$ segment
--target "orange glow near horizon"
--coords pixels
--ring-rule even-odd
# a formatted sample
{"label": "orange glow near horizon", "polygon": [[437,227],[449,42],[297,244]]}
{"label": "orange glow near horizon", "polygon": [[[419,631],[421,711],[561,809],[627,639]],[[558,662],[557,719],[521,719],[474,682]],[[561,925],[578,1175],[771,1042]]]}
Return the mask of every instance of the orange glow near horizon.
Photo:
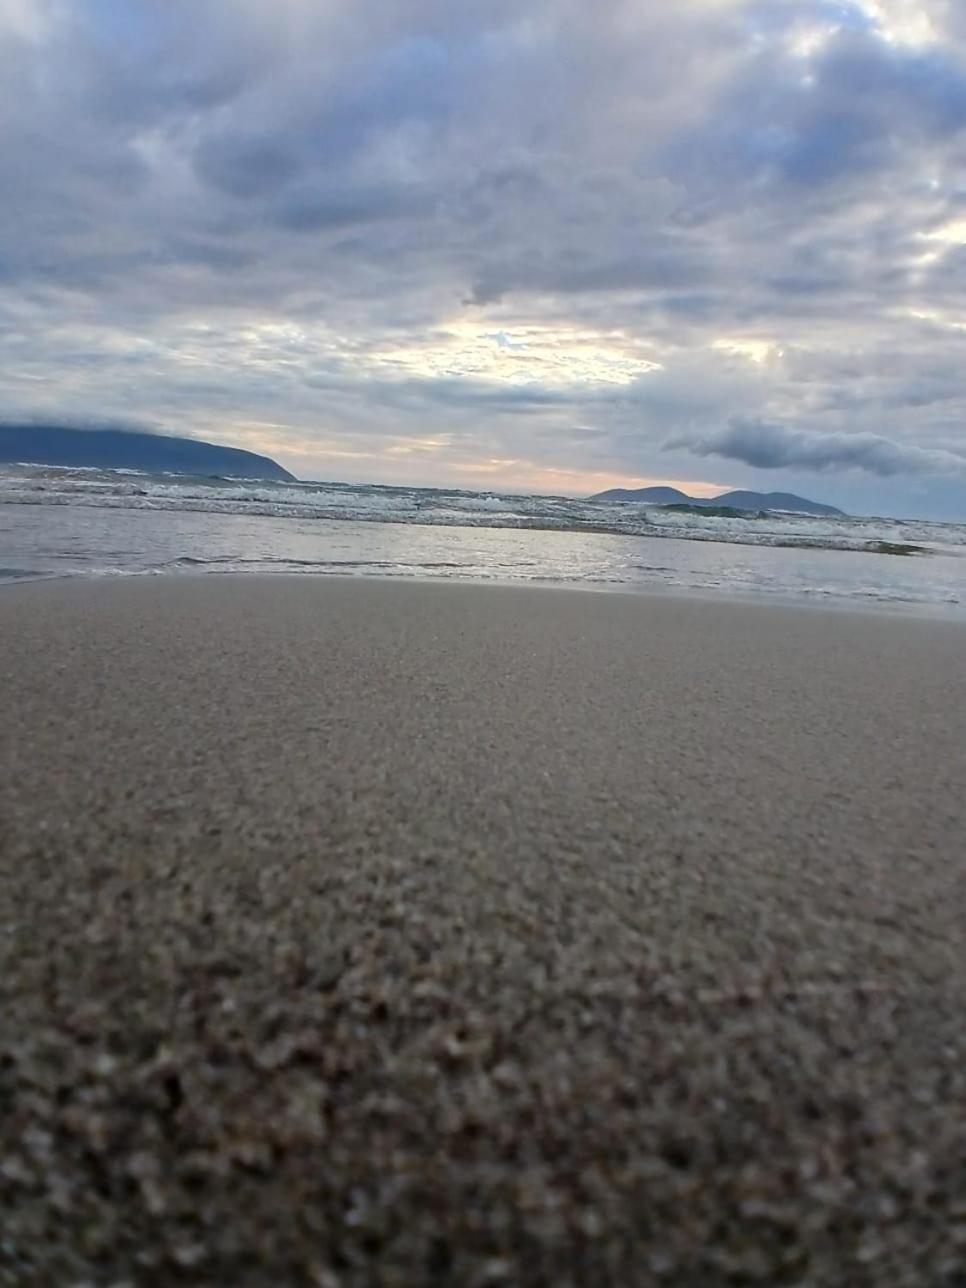
{"label": "orange glow near horizon", "polygon": [[[332,476],[332,465],[345,467],[350,461],[366,475],[355,478],[354,482],[417,487],[451,486],[488,490],[583,496],[614,488],[636,489],[654,486],[670,486],[695,497],[708,498],[728,490],[729,484],[702,480],[674,479],[663,476],[630,476],[608,471],[590,471],[564,467],[552,467],[513,458],[496,458],[467,462],[440,462],[439,472],[428,471],[424,452],[416,453],[416,460],[401,452],[356,452],[337,449],[309,457],[299,456],[283,450],[275,455],[279,462],[303,478],[321,480]],[[367,461],[372,471],[361,465]]]}
{"label": "orange glow near horizon", "polygon": [[295,449],[282,424],[248,424],[234,427],[230,438],[254,451],[268,454],[303,479],[335,478],[348,467],[355,476],[351,482],[418,487],[451,486],[506,491],[585,496],[614,488],[636,489],[655,486],[671,486],[694,497],[708,498],[729,490],[734,484],[701,480],[622,474],[616,471],[549,466],[523,458],[493,457],[462,461],[439,459],[450,443],[448,434],[428,435],[418,438],[405,438],[371,451],[329,441],[314,444],[315,451],[302,453]]}
{"label": "orange glow near horizon", "polygon": [[[462,475],[478,476],[485,487],[503,486],[512,491],[524,489],[540,492],[586,495],[614,488],[636,489],[654,486],[670,486],[697,497],[713,496],[727,489],[727,485],[693,480],[670,479],[666,477],[630,476],[604,471],[589,471],[572,468],[542,466],[531,462],[516,460],[491,459],[487,461],[454,464],[448,467]],[[499,485],[494,482],[493,475],[503,474],[503,480]]]}

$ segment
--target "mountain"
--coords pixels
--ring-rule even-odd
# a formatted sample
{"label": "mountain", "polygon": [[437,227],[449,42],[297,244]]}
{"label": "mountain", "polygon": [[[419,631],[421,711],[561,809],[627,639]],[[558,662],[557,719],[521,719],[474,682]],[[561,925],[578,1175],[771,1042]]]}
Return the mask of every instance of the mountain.
{"label": "mountain", "polygon": [[124,468],[154,472],[169,471],[177,473],[205,475],[216,474],[294,482],[293,476],[271,459],[242,449],[217,445],[199,440],[124,430],[82,430],[50,425],[0,425],[0,461],[81,467]]}
{"label": "mountain", "polygon": [[617,488],[594,495],[591,500],[636,502],[661,506],[683,503],[700,507],[712,506],[746,510],[777,510],[824,516],[842,516],[844,512],[834,507],[813,501],[791,494],[774,492],[764,493],[741,490],[727,492],[713,498],[693,498],[674,488],[659,486],[633,490]]}
{"label": "mountain", "polygon": [[681,491],[672,487],[664,486],[657,486],[636,490],[632,490],[619,488],[608,490],[590,498],[596,500],[639,502],[662,506],[672,504],[691,503],[691,498]]}
{"label": "mountain", "polygon": [[765,493],[737,490],[720,495],[708,504],[725,505],[740,509],[758,509],[787,511],[828,516],[842,516],[845,512],[834,507],[806,499],[793,494],[775,492]]}

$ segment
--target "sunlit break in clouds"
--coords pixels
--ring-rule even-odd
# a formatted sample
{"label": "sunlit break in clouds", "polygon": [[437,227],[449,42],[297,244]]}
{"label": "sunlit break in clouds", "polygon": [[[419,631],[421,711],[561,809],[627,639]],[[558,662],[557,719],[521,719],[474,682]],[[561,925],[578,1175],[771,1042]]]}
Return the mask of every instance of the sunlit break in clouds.
{"label": "sunlit break in clouds", "polygon": [[494,0],[483,6],[433,0],[0,0],[0,418],[119,424],[184,433],[267,452],[304,477],[579,492],[665,481],[707,494],[730,487],[801,492],[854,511],[966,518],[966,180],[966,7],[937,0],[685,0],[674,7],[629,0]]}

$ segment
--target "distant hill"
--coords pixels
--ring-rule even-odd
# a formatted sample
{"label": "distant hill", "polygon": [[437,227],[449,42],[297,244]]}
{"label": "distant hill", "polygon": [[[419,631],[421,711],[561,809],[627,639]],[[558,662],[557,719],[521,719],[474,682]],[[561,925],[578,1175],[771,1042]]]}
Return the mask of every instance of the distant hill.
{"label": "distant hill", "polygon": [[642,502],[661,506],[675,504],[692,503],[692,499],[688,495],[677,489],[667,486],[657,486],[636,490],[617,488],[600,493],[589,499],[596,500]]}
{"label": "distant hill", "polygon": [[293,482],[294,477],[270,458],[241,449],[217,445],[199,440],[124,430],[82,430],[49,425],[0,425],[0,461],[81,467],[137,469],[152,472],[170,471],[175,473],[228,475]]}
{"label": "distant hill", "polygon": [[685,504],[700,507],[729,507],[733,509],[757,511],[764,510],[778,510],[822,516],[843,516],[844,512],[834,507],[813,501],[791,494],[774,492],[768,493],[740,490],[731,491],[712,498],[694,498],[672,487],[658,486],[634,490],[617,488],[605,491],[589,498],[595,500],[636,502],[661,506]]}
{"label": "distant hill", "polygon": [[736,490],[720,495],[707,503],[725,505],[740,509],[759,509],[787,511],[829,516],[843,516],[844,512],[840,509],[791,494],[778,492],[762,493],[752,491]]}

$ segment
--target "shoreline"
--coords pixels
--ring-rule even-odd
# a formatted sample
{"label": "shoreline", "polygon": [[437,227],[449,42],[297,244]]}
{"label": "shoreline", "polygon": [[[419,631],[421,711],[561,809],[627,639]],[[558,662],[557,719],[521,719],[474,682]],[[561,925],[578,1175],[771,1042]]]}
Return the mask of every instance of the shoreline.
{"label": "shoreline", "polygon": [[962,1252],[957,1221],[966,1120],[962,885],[966,806],[960,784],[966,713],[960,623],[669,595],[539,593],[533,588],[274,575],[58,581],[0,597],[0,1093],[6,1116],[0,1267],[15,1282],[204,1282],[553,1284],[778,1283],[903,1288],[946,1281]]}
{"label": "shoreline", "polygon": [[22,586],[74,584],[107,584],[129,580],[189,581],[204,579],[237,579],[257,581],[324,582],[407,584],[418,586],[460,586],[506,590],[558,591],[649,598],[692,599],[712,605],[726,603],[755,608],[765,606],[891,617],[966,624],[966,603],[910,600],[869,595],[864,597],[813,593],[735,591],[724,587],[717,589],[655,583],[539,579],[491,579],[468,576],[445,577],[413,574],[348,574],[344,572],[292,572],[180,570],[174,573],[150,569],[112,573],[92,572],[34,574],[0,582],[0,592]]}

